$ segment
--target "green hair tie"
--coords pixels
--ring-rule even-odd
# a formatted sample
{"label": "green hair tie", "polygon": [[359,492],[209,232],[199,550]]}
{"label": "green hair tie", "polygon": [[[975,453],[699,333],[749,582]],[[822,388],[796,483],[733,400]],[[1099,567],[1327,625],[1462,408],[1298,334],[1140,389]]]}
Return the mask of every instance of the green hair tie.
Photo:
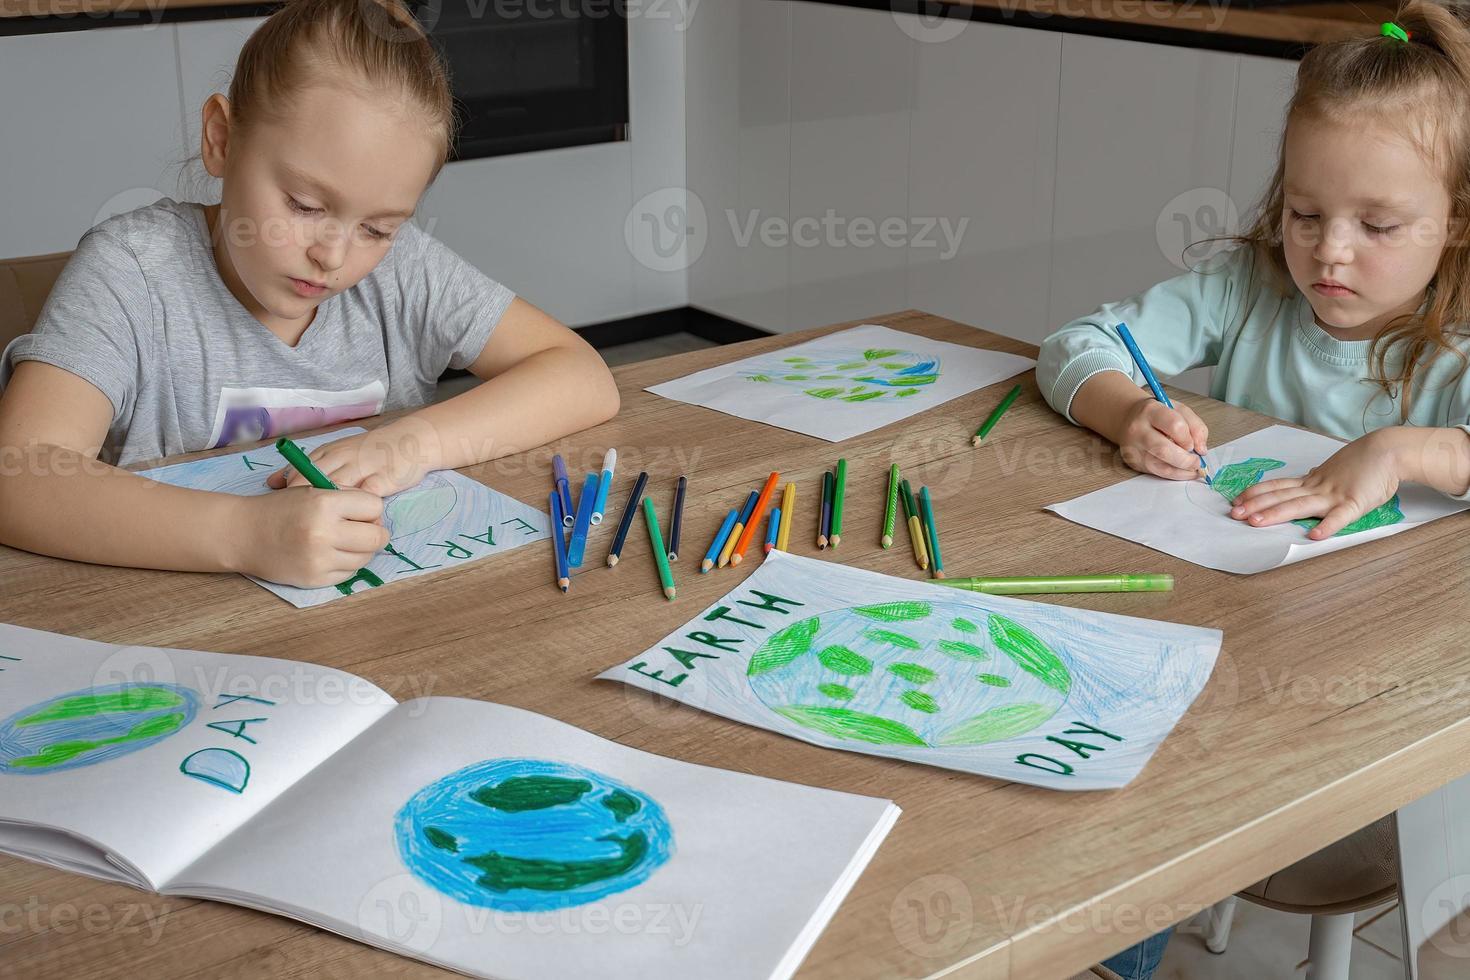
{"label": "green hair tie", "polygon": [[1385,22],[1381,24],[1380,31],[1381,36],[1390,37],[1406,43],[1410,41],[1410,35],[1401,27],[1395,23],[1391,22]]}

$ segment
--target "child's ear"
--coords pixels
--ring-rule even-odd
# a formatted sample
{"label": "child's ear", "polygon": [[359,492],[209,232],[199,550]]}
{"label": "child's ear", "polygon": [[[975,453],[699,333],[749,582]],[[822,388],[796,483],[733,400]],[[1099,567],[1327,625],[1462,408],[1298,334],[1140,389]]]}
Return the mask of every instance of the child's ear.
{"label": "child's ear", "polygon": [[223,177],[228,152],[231,117],[231,107],[227,97],[217,93],[208,97],[201,110],[201,158],[208,173],[213,177]]}

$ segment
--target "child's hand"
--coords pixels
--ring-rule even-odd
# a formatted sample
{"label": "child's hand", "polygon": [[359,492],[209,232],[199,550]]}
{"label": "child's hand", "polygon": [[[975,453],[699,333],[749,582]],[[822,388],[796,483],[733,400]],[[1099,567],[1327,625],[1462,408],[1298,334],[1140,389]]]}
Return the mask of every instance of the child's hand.
{"label": "child's hand", "polygon": [[331,491],[305,487],[284,490],[278,493],[242,498],[242,504],[251,509],[246,519],[240,523],[243,539],[238,571],[270,581],[305,588],[330,587],[350,578],[389,542],[389,532],[380,522],[383,511],[382,498],[358,489]]}
{"label": "child's hand", "polygon": [[[435,465],[437,441],[428,425],[404,419],[364,433],[331,442],[317,448],[309,456],[318,469],[340,489],[355,487],[382,497],[416,486]],[[310,485],[307,480],[293,468],[286,467],[270,475],[266,484],[275,489]]]}
{"label": "child's hand", "polygon": [[1126,409],[1117,441],[1124,461],[1135,470],[1173,480],[1194,480],[1200,476],[1200,461],[1194,450],[1206,452],[1208,428],[1192,409],[1182,403],[1170,408],[1151,398],[1134,400]]}
{"label": "child's hand", "polygon": [[1243,491],[1235,500],[1229,516],[1256,526],[1267,526],[1307,517],[1321,517],[1321,522],[1307,533],[1311,540],[1325,540],[1370,510],[1391,498],[1398,488],[1400,477],[1390,442],[1383,430],[1362,437],[1348,444],[1303,477],[1263,481]]}

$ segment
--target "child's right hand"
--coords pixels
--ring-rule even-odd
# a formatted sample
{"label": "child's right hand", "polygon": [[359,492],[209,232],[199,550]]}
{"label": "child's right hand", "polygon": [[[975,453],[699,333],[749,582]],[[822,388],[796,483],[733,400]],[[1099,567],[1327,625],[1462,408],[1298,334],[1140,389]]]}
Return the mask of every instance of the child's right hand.
{"label": "child's right hand", "polygon": [[1181,403],[1169,408],[1153,398],[1143,398],[1135,401],[1126,409],[1117,441],[1124,461],[1135,470],[1173,480],[1194,480],[1200,476],[1200,461],[1195,451],[1204,453],[1207,449],[1208,428],[1193,410]]}
{"label": "child's right hand", "polygon": [[247,519],[240,523],[239,571],[272,582],[306,588],[333,586],[350,578],[390,541],[389,531],[379,522],[383,513],[383,498],[359,489],[322,490],[311,487],[296,487],[240,499],[247,510]]}

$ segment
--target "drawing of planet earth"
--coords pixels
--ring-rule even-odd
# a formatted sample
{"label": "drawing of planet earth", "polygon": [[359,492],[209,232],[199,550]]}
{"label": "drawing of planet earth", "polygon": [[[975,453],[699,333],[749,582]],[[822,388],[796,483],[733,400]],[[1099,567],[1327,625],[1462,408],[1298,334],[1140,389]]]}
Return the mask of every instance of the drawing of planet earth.
{"label": "drawing of planet earth", "polygon": [[439,475],[430,472],[417,487],[398,493],[387,499],[384,509],[384,522],[390,533],[390,540],[397,540],[432,528],[452,513],[457,505],[457,489]]}
{"label": "drawing of planet earth", "polygon": [[868,349],[820,353],[815,356],[794,355],[772,360],[771,367],[744,373],[747,381],[794,387],[813,398],[850,402],[912,397],[939,379],[939,359],[896,349]]}
{"label": "drawing of planet earth", "polygon": [[414,795],[397,814],[395,828],[401,858],[415,876],[438,891],[467,904],[505,911],[535,911],[577,906],[620,892],[646,881],[673,853],[673,831],[661,807],[651,797],[592,770],[557,762],[529,759],[498,759],[474,764],[440,779]]}
{"label": "drawing of planet earth", "polygon": [[[1231,503],[1244,490],[1260,481],[1266,473],[1284,466],[1284,461],[1267,458],[1254,457],[1223,466],[1212,477],[1211,488]],[[1337,531],[1334,537],[1351,534],[1399,523],[1404,519],[1399,496],[1396,494],[1387,501]],[[1310,530],[1320,523],[1320,517],[1297,519],[1291,523]]]}
{"label": "drawing of planet earth", "polygon": [[907,601],[834,610],[793,623],[770,638],[752,657],[747,670],[747,680],[757,697],[775,713],[804,727],[835,738],[883,745],[966,746],[996,742],[1023,734],[1052,718],[1067,700],[1073,679],[1065,661],[1031,630],[1001,615],[978,613],[972,604]]}
{"label": "drawing of planet earth", "polygon": [[184,728],[196,715],[199,701],[197,692],[172,685],[150,683],[101,686],[59,696],[23,709],[0,722],[0,773],[29,774],[49,773],[103,762],[151,746]]}

